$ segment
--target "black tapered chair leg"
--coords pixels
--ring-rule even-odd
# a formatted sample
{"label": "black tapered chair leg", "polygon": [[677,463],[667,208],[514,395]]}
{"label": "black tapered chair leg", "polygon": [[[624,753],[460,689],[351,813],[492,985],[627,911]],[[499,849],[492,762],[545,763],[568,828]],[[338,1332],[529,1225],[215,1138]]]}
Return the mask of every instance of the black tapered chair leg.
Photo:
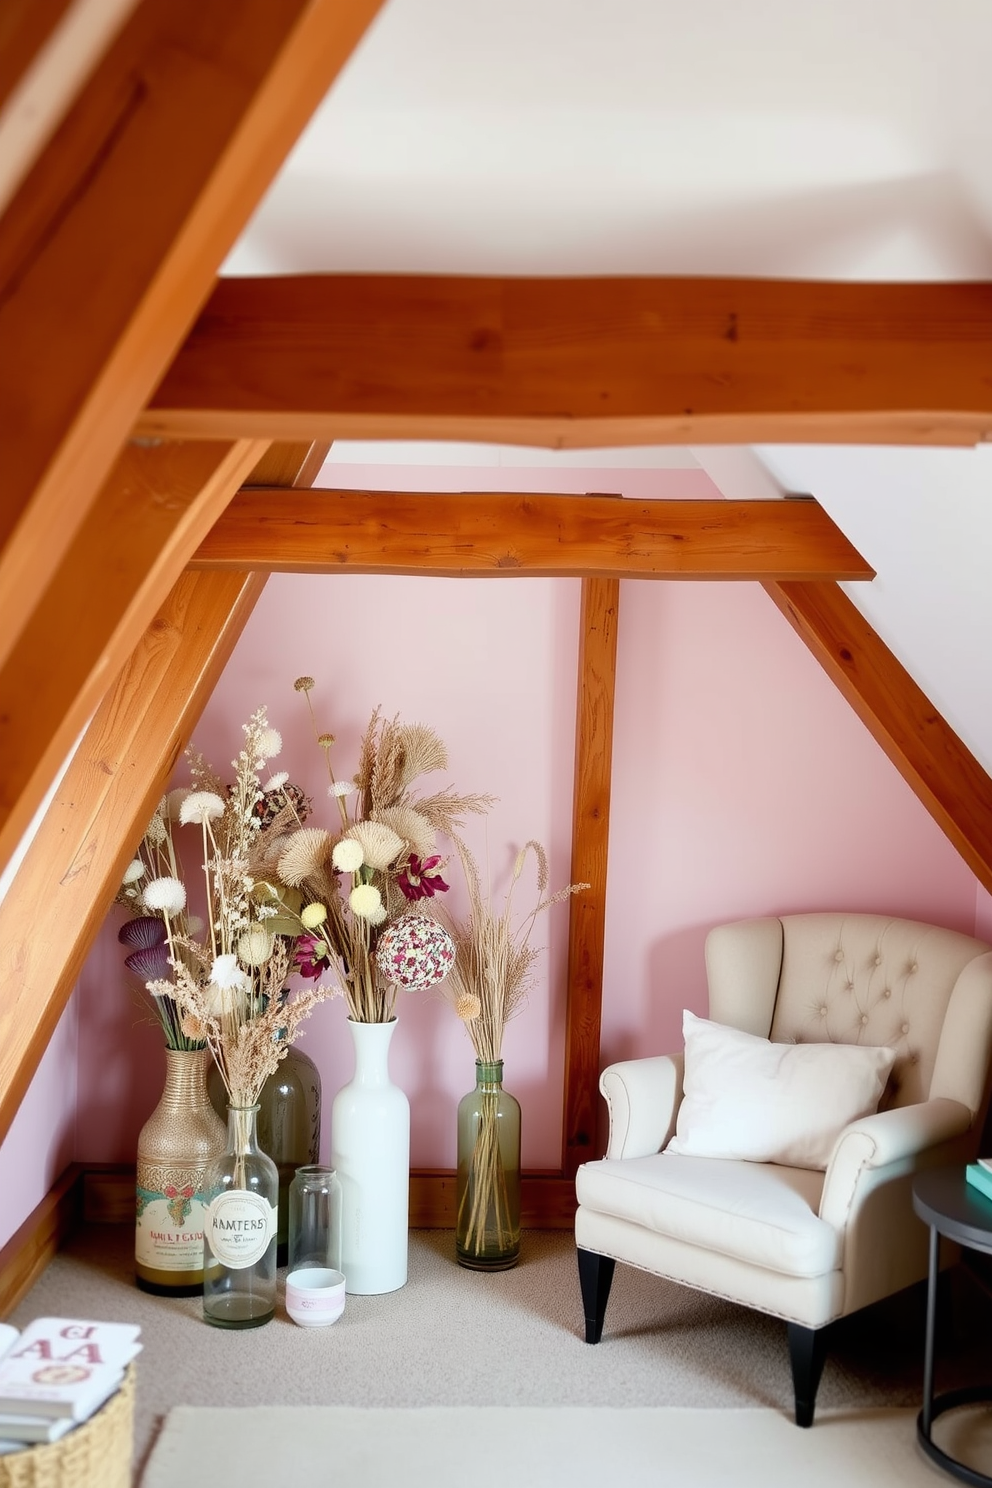
{"label": "black tapered chair leg", "polygon": [[587,1343],[594,1344],[599,1342],[602,1335],[605,1313],[616,1263],[615,1259],[578,1248],[577,1255],[580,1284],[585,1317],[585,1337]]}
{"label": "black tapered chair leg", "polygon": [[824,1365],[827,1351],[827,1328],[811,1329],[794,1322],[789,1322],[787,1326],[790,1358],[795,1396],[795,1419],[797,1426],[808,1427],[812,1425],[817,1391]]}

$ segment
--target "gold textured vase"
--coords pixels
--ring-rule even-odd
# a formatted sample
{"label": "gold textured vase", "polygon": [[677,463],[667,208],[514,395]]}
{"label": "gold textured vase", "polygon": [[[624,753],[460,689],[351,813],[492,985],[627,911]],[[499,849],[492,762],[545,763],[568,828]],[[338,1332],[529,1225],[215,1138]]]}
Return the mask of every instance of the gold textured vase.
{"label": "gold textured vase", "polygon": [[226,1147],[226,1126],[213,1109],[207,1091],[206,1076],[213,1059],[208,1050],[166,1050],[166,1082],[160,1101],[140,1132],[137,1149],[135,1260],[136,1280],[139,1289],[162,1295],[187,1296],[198,1294],[203,1287],[203,1176],[206,1168]]}

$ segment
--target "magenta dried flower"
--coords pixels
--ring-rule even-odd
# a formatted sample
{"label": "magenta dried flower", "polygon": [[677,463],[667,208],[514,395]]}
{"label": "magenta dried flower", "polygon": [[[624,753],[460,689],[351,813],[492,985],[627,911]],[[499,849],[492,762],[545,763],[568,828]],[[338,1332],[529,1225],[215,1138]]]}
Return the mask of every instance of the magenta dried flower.
{"label": "magenta dried flower", "polygon": [[411,854],[407,865],[397,878],[398,885],[408,901],[415,901],[427,897],[432,897],[439,892],[447,892],[450,886],[441,878],[442,858],[437,854],[422,860],[415,854]]}

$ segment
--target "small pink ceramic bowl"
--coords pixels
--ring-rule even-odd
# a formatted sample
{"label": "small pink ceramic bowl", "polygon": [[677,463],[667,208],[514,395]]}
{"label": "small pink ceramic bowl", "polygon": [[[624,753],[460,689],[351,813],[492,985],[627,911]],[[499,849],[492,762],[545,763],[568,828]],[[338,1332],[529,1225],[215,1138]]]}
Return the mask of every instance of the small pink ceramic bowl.
{"label": "small pink ceramic bowl", "polygon": [[294,1270],[286,1278],[286,1309],[290,1318],[300,1326],[319,1327],[334,1323],[344,1311],[346,1286],[345,1277],[339,1270],[311,1267]]}

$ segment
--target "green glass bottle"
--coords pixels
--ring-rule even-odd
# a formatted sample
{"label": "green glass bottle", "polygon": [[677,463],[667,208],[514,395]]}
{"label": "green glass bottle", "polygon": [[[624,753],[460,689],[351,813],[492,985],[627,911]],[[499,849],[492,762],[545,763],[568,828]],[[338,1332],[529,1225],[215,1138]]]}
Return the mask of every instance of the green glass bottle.
{"label": "green glass bottle", "polygon": [[520,1104],[502,1087],[503,1061],[476,1061],[476,1087],[460,1101],[457,1118],[456,1253],[460,1265],[479,1270],[505,1270],[518,1263],[520,1247]]}

